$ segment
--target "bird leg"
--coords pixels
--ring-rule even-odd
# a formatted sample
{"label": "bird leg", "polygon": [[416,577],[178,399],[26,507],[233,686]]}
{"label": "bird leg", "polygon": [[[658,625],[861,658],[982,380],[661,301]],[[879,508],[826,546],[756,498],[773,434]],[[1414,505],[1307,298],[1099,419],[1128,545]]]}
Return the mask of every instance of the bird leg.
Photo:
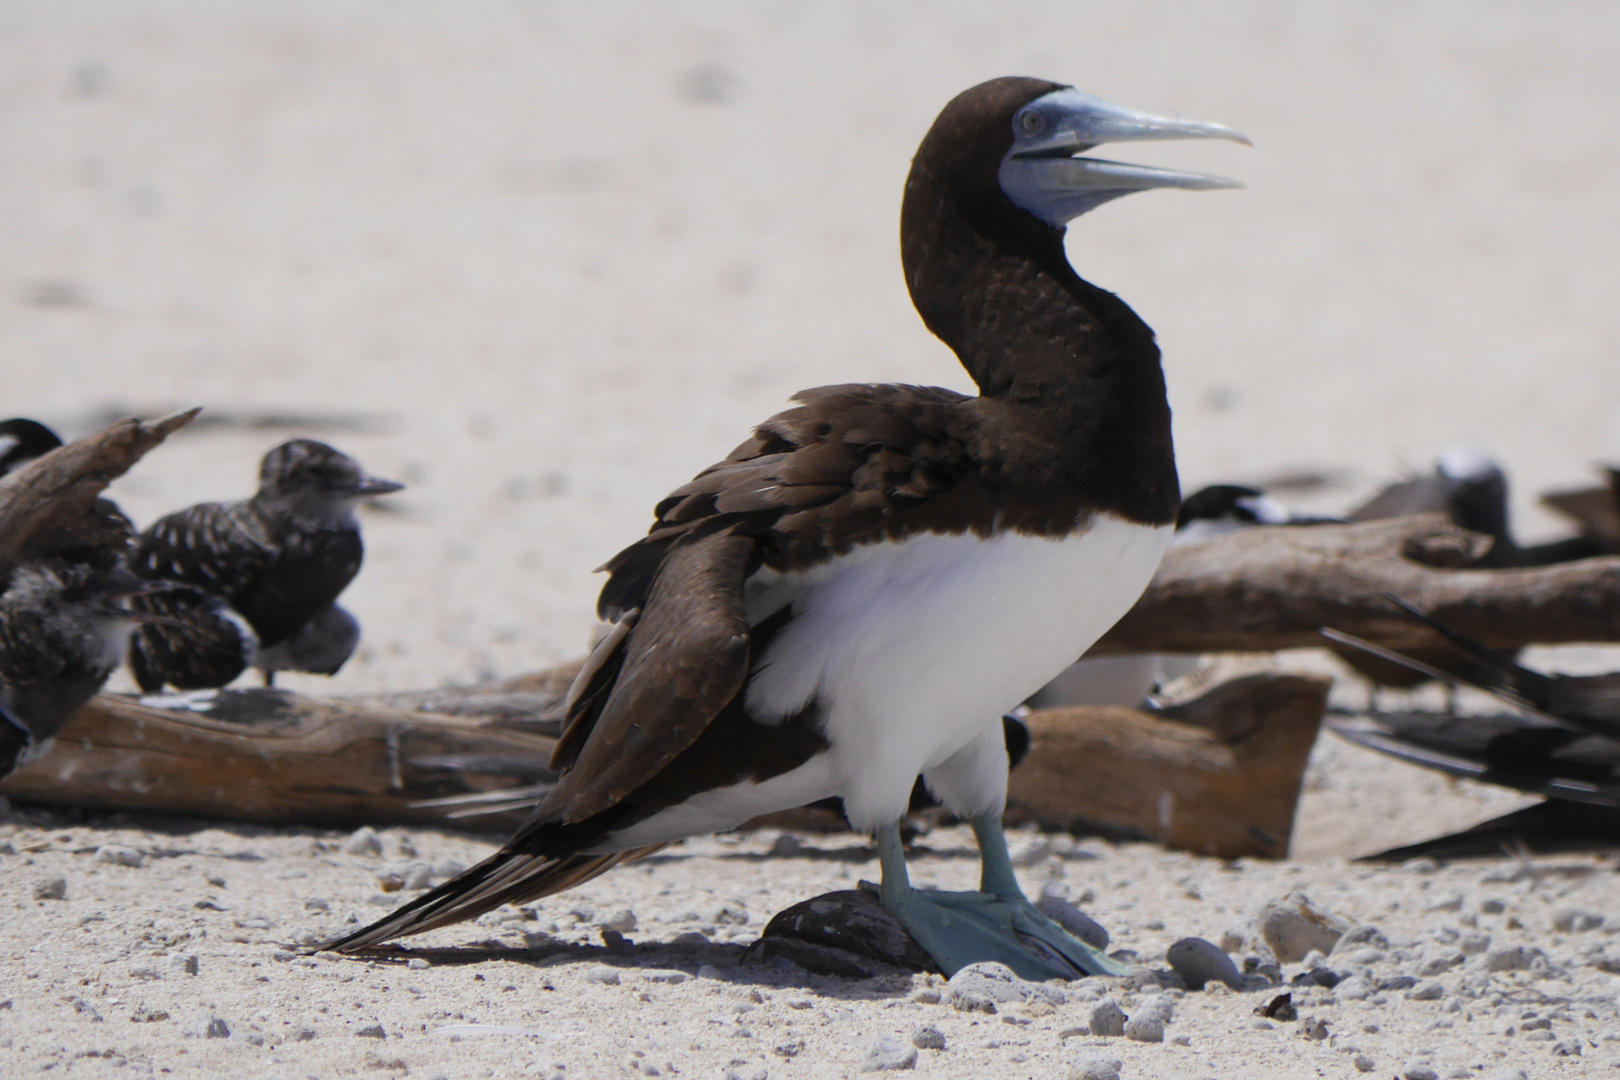
{"label": "bird leg", "polygon": [[1052,978],[1075,979],[1090,974],[1128,974],[1133,968],[1110,959],[1075,937],[1033,907],[1017,883],[999,818],[986,816],[970,822],[982,854],[981,890],[968,892],[913,889],[910,883],[897,823],[880,828],[875,834],[882,872],[880,900],[948,976],[970,964],[983,961],[1000,961],[1022,978],[1040,982]]}

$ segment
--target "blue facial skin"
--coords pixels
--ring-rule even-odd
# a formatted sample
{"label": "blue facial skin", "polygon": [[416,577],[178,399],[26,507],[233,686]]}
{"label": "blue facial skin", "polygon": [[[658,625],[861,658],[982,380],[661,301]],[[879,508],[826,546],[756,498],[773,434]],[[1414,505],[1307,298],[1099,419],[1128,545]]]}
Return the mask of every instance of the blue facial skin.
{"label": "blue facial skin", "polygon": [[1222,125],[1153,115],[1130,110],[1069,88],[1048,93],[1020,109],[1013,118],[1014,143],[1001,162],[998,178],[1002,190],[1013,203],[1056,229],[1108,200],[1138,191],[1164,187],[1199,190],[1241,187],[1237,182],[1216,176],[1147,167],[1078,156],[1103,143],[1218,138],[1249,144],[1247,137]]}

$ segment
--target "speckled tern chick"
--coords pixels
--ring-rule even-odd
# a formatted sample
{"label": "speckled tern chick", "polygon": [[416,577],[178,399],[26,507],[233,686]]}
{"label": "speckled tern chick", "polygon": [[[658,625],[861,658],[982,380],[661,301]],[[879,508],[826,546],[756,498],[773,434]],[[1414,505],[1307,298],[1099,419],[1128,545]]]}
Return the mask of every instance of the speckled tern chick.
{"label": "speckled tern chick", "polygon": [[203,503],[161,518],[140,534],[128,562],[138,576],[189,585],[190,589],[144,599],[142,607],[165,614],[170,621],[143,626],[135,636],[129,660],[138,683],[149,693],[169,684],[181,689],[217,687],[229,683],[249,665],[259,668],[268,686],[279,669],[334,674],[351,655],[359,639],[359,623],[335,602],[360,570],[364,549],[355,511],[364,500],[403,489],[403,484],[368,476],[352,458],[321,442],[296,438],[271,449],[261,460],[259,489],[251,499],[232,503]]}

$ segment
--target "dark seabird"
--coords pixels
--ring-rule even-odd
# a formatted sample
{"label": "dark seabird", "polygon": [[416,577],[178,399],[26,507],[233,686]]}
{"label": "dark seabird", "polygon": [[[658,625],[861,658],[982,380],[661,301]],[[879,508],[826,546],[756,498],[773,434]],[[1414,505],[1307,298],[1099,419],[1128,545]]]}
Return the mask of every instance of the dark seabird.
{"label": "dark seabird", "polygon": [[1453,449],[1439,454],[1432,474],[1410,478],[1388,486],[1350,514],[1350,521],[1370,521],[1423,513],[1444,513],[1458,527],[1492,537],[1493,547],[1473,566],[1484,569],[1544,566],[1605,553],[1586,536],[1522,547],[1511,534],[1507,476],[1498,462],[1475,450]]}
{"label": "dark seabird", "polygon": [[121,606],[119,601],[153,589],[153,583],[140,580],[121,568],[100,569],[83,561],[56,557],[26,561],[15,568],[0,598],[0,778],[26,763],[98,692],[111,672],[122,662],[130,633],[146,617]]}
{"label": "dark seabird", "polygon": [[143,607],[166,615],[170,622],[141,627],[131,648],[131,666],[141,687],[150,693],[167,684],[186,689],[217,687],[232,681],[250,662],[261,670],[268,686],[279,669],[334,674],[353,651],[360,632],[354,618],[334,603],[360,569],[364,550],[354,512],[365,499],[400,490],[402,484],[367,476],[354,460],[325,444],[299,438],[270,449],[261,462],[259,491],[246,502],[200,504],[161,518],[140,535],[129,563],[139,576],[190,586],[189,590],[147,598]]}
{"label": "dark seabird", "polygon": [[[1078,278],[1063,253],[1065,223],[1112,198],[1151,188],[1226,188],[1232,181],[1077,156],[1105,141],[1242,137],[1222,126],[1136,113],[1052,82],[1010,77],[975,86],[948,103],[918,148],[900,213],[902,261],[912,300],[929,329],[951,347],[982,392],[976,397],[915,385],[839,385],[805,391],[729,455],[659,503],[649,535],[609,560],[598,612],[613,624],[569,691],[567,723],[552,760],[562,776],[500,853],[374,924],[328,946],[349,951],[557,892],[685,837],[730,829],[756,816],[838,795],[854,828],[874,832],[882,867],[881,900],[947,973],[978,960],[998,960],[1034,979],[1122,969],[1036,912],[1019,890],[1001,829],[1009,760],[1001,717],[1083,652],[1137,600],[1172,538],[1179,498],[1164,380],[1152,332],[1119,298]],[[942,893],[910,887],[899,831],[918,775],[947,809],[970,822],[982,852],[981,892]]]}
{"label": "dark seabird", "polygon": [[[1520,546],[1512,535],[1509,516],[1507,475],[1498,463],[1477,450],[1451,449],[1438,455],[1433,473],[1391,484],[1350,514],[1350,521],[1378,520],[1423,513],[1444,513],[1458,527],[1492,537],[1492,547],[1472,566],[1483,569],[1545,566],[1604,553],[1600,547],[1584,536],[1529,546]],[[1409,690],[1429,680],[1428,676],[1408,665],[1387,661],[1358,649],[1334,646],[1332,651],[1375,686]],[[1444,655],[1432,656],[1419,650],[1415,658],[1426,661],[1444,661]]]}
{"label": "dark seabird", "polygon": [[25,418],[12,418],[0,422],[0,476],[6,475],[21,465],[63,445],[61,438],[50,428],[36,421]]}
{"label": "dark seabird", "polygon": [[1458,527],[1489,536],[1495,541],[1490,551],[1475,565],[1483,568],[1520,565],[1520,552],[1509,531],[1507,477],[1499,464],[1482,452],[1454,448],[1440,453],[1432,472],[1389,485],[1349,514],[1350,521],[1371,521],[1427,513],[1445,513]]}
{"label": "dark seabird", "polygon": [[1505,842],[1522,841],[1544,851],[1613,843],[1620,837],[1620,673],[1586,676],[1549,675],[1521,666],[1508,654],[1487,648],[1419,610],[1397,601],[1404,611],[1432,627],[1446,639],[1449,647],[1427,650],[1422,658],[1393,651],[1338,631],[1324,630],[1333,641],[1418,670],[1427,678],[1485,691],[1514,708],[1514,713],[1481,715],[1377,712],[1368,717],[1369,726],[1336,721],[1332,729],[1351,741],[1423,767],[1548,797],[1549,806],[1528,808],[1461,833],[1386,852],[1374,858],[1401,858],[1424,854],[1486,854]]}

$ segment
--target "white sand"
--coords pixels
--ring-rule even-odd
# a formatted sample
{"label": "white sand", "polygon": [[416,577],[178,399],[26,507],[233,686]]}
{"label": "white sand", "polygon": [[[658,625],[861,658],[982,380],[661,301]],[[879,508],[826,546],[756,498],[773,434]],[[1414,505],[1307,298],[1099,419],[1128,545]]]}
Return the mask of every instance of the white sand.
{"label": "white sand", "polygon": [[[1124,103],[1228,122],[1257,144],[1132,146],[1121,158],[1226,173],[1250,184],[1248,192],[1129,198],[1080,222],[1070,252],[1083,275],[1121,293],[1160,332],[1186,482],[1261,478],[1304,465],[1344,470],[1314,505],[1341,507],[1399,467],[1459,442],[1494,450],[1511,470],[1522,533],[1546,534],[1534,492],[1574,481],[1619,445],[1620,161],[1620,11],[1589,6],[1172,4],[543,5],[351,3],[9,3],[0,7],[0,408],[83,431],[105,407],[368,413],[387,422],[368,432],[314,430],[412,489],[367,518],[368,567],[344,599],[367,627],[363,651],[337,681],[288,681],[319,692],[418,687],[528,670],[577,653],[589,628],[594,566],[646,528],[650,506],[806,385],[888,379],[968,386],[906,301],[894,242],[900,188],[915,141],[951,93],[996,73],[1044,73]],[[374,891],[366,859],[312,853],[303,834],[42,825],[14,817],[0,887],[20,915],[0,931],[0,1024],[17,1069],[110,1070],[121,1060],[184,1076],[328,1075],[402,1059],[414,1075],[610,1074],[636,1049],[687,1074],[841,1075],[874,1033],[939,1023],[951,1048],[919,1066],[943,1075],[1060,1076],[1078,1006],[1010,1028],[876,990],[729,972],[720,982],[585,984],[578,964],[489,963],[412,971],[327,961],[276,963],[270,942],[331,928]],[[1229,874],[1207,861],[1128,848],[1060,865],[1122,942],[1148,955],[1183,932],[1216,936],[1235,916],[1300,883],[1335,907],[1415,939],[1459,914],[1422,912],[1431,891],[1510,895],[1524,929],[1491,932],[1544,949],[1572,979],[1502,978],[1516,1008],[1565,1009],[1558,1040],[1615,1031],[1612,979],[1579,958],[1592,939],[1548,934],[1558,896],[1619,914],[1613,869],[1575,858],[1531,885],[1482,883],[1499,866],[1471,865],[1428,876],[1348,868],[1333,860],[1511,809],[1512,797],[1454,785],[1324,741],[1303,808],[1297,862]],[[736,848],[706,841],[543,906],[565,930],[571,905],[636,908],[647,943],[684,929],[655,917],[742,901],[752,935],[771,910],[843,881],[841,861],[751,862]],[[1512,1023],[1488,995],[1449,1015],[1441,1003],[1312,1006],[1390,1074],[1427,1046],[1439,1067],[1514,1065],[1534,1076],[1579,1075],[1620,1056],[1614,1044],[1557,1059],[1546,1044],[1488,1034]],[[1128,1076],[1352,1075],[1351,1056],[1244,1028],[1252,998],[1188,996],[1173,1027],[1192,1047],[1124,1047]],[[140,522],[195,500],[244,495],[261,451],[294,432],[215,429],[177,437],[114,490]],[[453,1044],[430,1031],[456,1015],[564,1033],[560,1043],[513,1036]],[[186,852],[129,869],[65,852],[111,843]],[[752,1041],[710,1025],[759,988]],[[256,1022],[267,1037],[307,1024],[319,1038],[268,1048],[244,1040]],[[427,833],[416,846],[468,862],[483,847]],[[185,1036],[213,1008],[229,1022],[229,1040]],[[66,876],[68,901],[32,901],[34,880]],[[695,972],[696,963],[658,947],[629,960]],[[925,878],[964,881],[967,859],[924,862]],[[1210,884],[1196,905],[1167,887],[1185,876]],[[379,1020],[391,1037],[373,1045],[344,1033]],[[171,1020],[130,1027],[130,1009],[166,1009]],[[493,932],[468,926],[434,936],[447,945]],[[201,958],[195,978],[168,966],[186,952]],[[770,1049],[799,1037],[807,1049],[788,1060]],[[310,894],[330,898],[332,913],[303,911]],[[221,860],[250,847],[264,862]],[[211,893],[228,912],[192,908]]]}

